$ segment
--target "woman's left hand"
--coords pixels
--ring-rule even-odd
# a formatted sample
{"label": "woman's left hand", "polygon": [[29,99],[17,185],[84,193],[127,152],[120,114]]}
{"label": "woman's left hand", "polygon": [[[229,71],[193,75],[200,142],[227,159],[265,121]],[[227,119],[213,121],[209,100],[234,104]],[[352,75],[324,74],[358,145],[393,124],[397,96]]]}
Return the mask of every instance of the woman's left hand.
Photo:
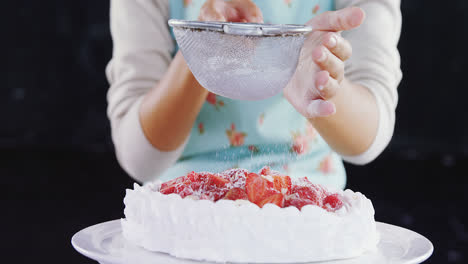
{"label": "woman's left hand", "polygon": [[313,27],[313,32],[309,34],[304,44],[299,60],[298,66],[294,75],[284,91],[284,95],[300,114],[308,118],[322,117],[334,114],[336,111],[335,105],[330,100],[346,85],[342,85],[346,82],[344,75],[344,62],[351,57],[352,51],[351,44],[341,36],[339,32],[355,28],[362,24],[365,15],[362,9],[356,7],[352,7],[336,11],[326,12],[310,20],[307,24]]}

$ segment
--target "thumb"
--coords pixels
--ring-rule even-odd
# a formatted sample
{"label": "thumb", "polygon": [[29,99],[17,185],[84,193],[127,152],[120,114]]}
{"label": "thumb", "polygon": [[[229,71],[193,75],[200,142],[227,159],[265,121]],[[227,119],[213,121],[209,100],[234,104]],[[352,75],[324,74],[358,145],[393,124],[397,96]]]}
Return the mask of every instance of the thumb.
{"label": "thumb", "polygon": [[333,31],[335,32],[349,30],[360,26],[363,22],[365,18],[365,12],[361,8],[357,7],[349,7],[337,11],[325,12],[307,22],[307,25],[312,26],[313,30],[324,31]]}

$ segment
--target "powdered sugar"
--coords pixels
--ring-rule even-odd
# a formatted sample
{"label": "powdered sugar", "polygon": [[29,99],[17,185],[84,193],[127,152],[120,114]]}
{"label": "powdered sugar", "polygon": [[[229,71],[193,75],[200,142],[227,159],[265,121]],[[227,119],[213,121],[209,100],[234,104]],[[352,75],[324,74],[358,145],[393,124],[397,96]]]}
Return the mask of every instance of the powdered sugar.
{"label": "powdered sugar", "polygon": [[230,182],[233,184],[229,186],[232,188],[243,188],[245,185],[246,178],[248,171],[244,169],[232,169],[219,173],[220,176],[226,179],[230,179]]}

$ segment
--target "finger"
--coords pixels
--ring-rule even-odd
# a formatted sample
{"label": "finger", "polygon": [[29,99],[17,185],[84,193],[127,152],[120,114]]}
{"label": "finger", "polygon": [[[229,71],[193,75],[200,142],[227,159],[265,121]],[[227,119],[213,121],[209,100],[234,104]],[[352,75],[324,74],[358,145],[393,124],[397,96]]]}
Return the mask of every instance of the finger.
{"label": "finger", "polygon": [[346,39],[342,38],[339,34],[335,33],[329,33],[324,37],[323,42],[322,42],[324,46],[328,48],[329,51],[341,60],[344,61],[348,60],[351,56],[352,52],[352,47],[350,43]]}
{"label": "finger", "polygon": [[340,85],[337,80],[334,79],[330,77],[330,74],[326,71],[321,71],[316,74],[315,86],[323,99],[328,100],[334,97],[339,89]]}
{"label": "finger", "polygon": [[336,109],[335,105],[331,102],[318,99],[314,100],[308,105],[307,109],[308,117],[311,118],[320,117],[324,117],[332,115],[336,113]]}
{"label": "finger", "polygon": [[358,27],[364,21],[365,15],[364,11],[360,8],[356,7],[349,7],[335,11],[331,11],[325,12],[314,18],[310,20],[307,25],[311,25],[314,30],[325,31],[333,31],[337,32],[340,31],[349,30]]}
{"label": "finger", "polygon": [[312,52],[312,56],[315,62],[319,67],[321,69],[329,72],[332,77],[341,82],[344,76],[344,62],[334,55],[326,48],[322,46],[317,46]]}
{"label": "finger", "polygon": [[238,12],[238,14],[240,18],[252,23],[263,23],[263,15],[261,11],[258,7],[253,1],[249,0],[233,0],[229,2]]}
{"label": "finger", "polygon": [[226,18],[222,13],[218,11],[218,9],[214,3],[213,1],[207,1],[203,6],[200,11],[199,17],[198,19],[202,21],[217,21],[226,22]]}

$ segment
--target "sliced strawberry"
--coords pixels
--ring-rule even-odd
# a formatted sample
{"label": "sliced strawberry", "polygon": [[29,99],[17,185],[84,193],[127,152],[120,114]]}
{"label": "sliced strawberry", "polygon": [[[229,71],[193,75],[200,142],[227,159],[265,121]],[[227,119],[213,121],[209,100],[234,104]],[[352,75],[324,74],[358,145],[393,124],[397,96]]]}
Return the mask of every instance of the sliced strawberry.
{"label": "sliced strawberry", "polygon": [[211,175],[208,175],[207,186],[225,187],[230,181],[219,176],[213,174],[209,174]]}
{"label": "sliced strawberry", "polygon": [[176,189],[174,185],[170,185],[172,186],[168,186],[164,188],[162,188],[160,189],[160,193],[164,194],[168,195],[166,194],[171,194],[176,192]]}
{"label": "sliced strawberry", "polygon": [[195,191],[199,191],[204,188],[204,182],[198,181],[200,182],[194,182],[186,183],[191,189]]}
{"label": "sliced strawberry", "polygon": [[185,181],[188,182],[197,182],[201,179],[198,178],[200,178],[200,174],[193,171],[189,173],[188,173],[186,177],[185,176]]}
{"label": "sliced strawberry", "polygon": [[185,198],[185,197],[193,194],[194,193],[192,189],[193,188],[191,188],[187,186],[184,187],[184,188],[177,192],[181,197],[181,198]]}
{"label": "sliced strawberry", "polygon": [[285,207],[292,206],[293,206],[301,210],[303,206],[310,205],[314,205],[316,204],[312,201],[308,199],[302,199],[300,198],[295,194],[287,196],[286,195],[285,202]]}
{"label": "sliced strawberry", "polygon": [[321,206],[323,202],[324,196],[324,194],[321,188],[317,188],[315,185],[311,184],[310,186],[300,186],[294,185],[292,188],[291,193],[293,194],[297,194],[298,198],[301,199],[305,199],[309,200],[315,205]]}
{"label": "sliced strawberry", "polygon": [[218,201],[218,200],[223,198],[229,190],[229,188],[225,187],[220,188],[213,185],[211,186],[206,186],[205,190],[204,188],[202,192],[202,193],[207,195],[213,199],[210,200],[214,201]]}
{"label": "sliced strawberry", "polygon": [[197,175],[193,174],[189,174],[187,177],[186,184],[194,191],[194,195],[201,199],[206,199],[216,201],[222,198],[226,193],[229,190],[227,184],[228,186],[229,181],[217,175],[210,173],[200,173]]}
{"label": "sliced strawberry", "polygon": [[183,184],[177,183],[179,184],[172,185],[160,190],[160,193],[165,194],[170,194],[174,193],[178,194],[183,198],[186,196],[193,194],[193,189],[189,186],[187,186]]}
{"label": "sliced strawberry", "polygon": [[289,195],[291,193],[292,183],[291,178],[288,176],[273,176],[273,187],[277,190],[285,195]]}
{"label": "sliced strawberry", "polygon": [[269,166],[266,166],[261,169],[259,174],[262,175],[266,176],[267,175],[271,175],[271,170]]}
{"label": "sliced strawberry", "polygon": [[328,193],[326,188],[322,186],[319,184],[313,184],[307,177],[303,177],[296,180],[295,182],[297,186],[305,186],[310,187],[321,193],[326,194]]}
{"label": "sliced strawberry", "polygon": [[247,200],[248,198],[247,194],[245,190],[241,188],[233,188],[227,192],[223,199],[232,200]]}
{"label": "sliced strawberry", "polygon": [[217,174],[221,177],[230,181],[235,187],[244,188],[245,188],[245,183],[247,175],[250,172],[244,169],[231,169]]}
{"label": "sliced strawberry", "polygon": [[160,191],[162,194],[166,194],[177,193],[181,191],[185,188],[184,182],[185,178],[185,176],[183,176],[177,178],[161,184]]}
{"label": "sliced strawberry", "polygon": [[284,195],[280,193],[278,193],[269,196],[261,200],[257,205],[261,208],[266,204],[269,203],[275,204],[281,208],[285,207],[284,206]]}
{"label": "sliced strawberry", "polygon": [[162,182],[160,189],[165,189],[176,184],[176,183],[182,179],[182,181],[184,177],[183,176],[163,183]]}
{"label": "sliced strawberry", "polygon": [[272,184],[268,183],[268,186],[273,188],[282,193],[286,195],[290,194],[292,185],[291,179],[290,177],[271,170],[271,168],[267,166],[266,166],[261,169],[259,174],[264,177],[267,181],[272,182]]}
{"label": "sliced strawberry", "polygon": [[249,201],[253,202],[254,203],[262,199],[263,197],[264,190],[266,187],[264,179],[262,178],[258,175],[254,173],[250,173],[247,175],[246,182],[246,192],[248,196]]}
{"label": "sliced strawberry", "polygon": [[201,199],[210,200],[215,202],[219,200],[225,196],[228,190],[227,188],[223,189],[212,189],[204,190],[198,193],[199,198]]}
{"label": "sliced strawberry", "polygon": [[323,202],[323,208],[328,210],[331,211],[335,211],[339,209],[343,206],[343,203],[339,194],[331,194],[326,197]]}
{"label": "sliced strawberry", "polygon": [[269,186],[273,183],[268,181],[263,177],[255,173],[250,173],[247,175],[246,184],[246,192],[250,201],[257,204],[267,197],[272,195],[275,194],[279,193],[278,191],[271,187]]}

